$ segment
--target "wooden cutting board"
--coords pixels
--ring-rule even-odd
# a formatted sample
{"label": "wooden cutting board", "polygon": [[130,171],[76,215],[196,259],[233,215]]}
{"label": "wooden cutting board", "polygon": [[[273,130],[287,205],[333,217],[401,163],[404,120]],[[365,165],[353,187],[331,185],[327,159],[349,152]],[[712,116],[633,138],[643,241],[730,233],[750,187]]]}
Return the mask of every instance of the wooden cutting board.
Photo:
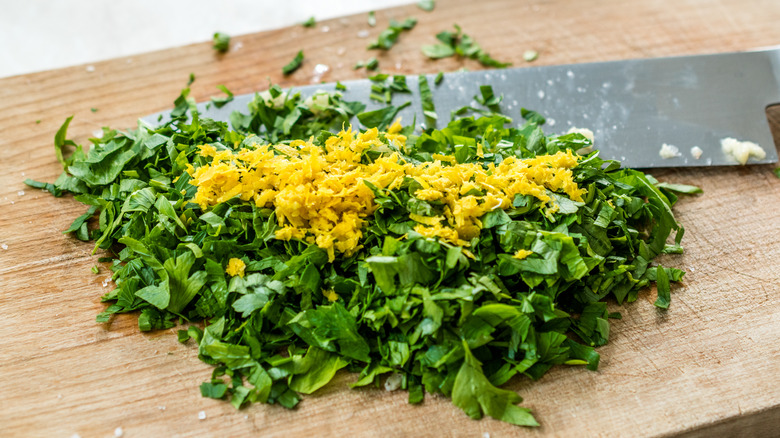
{"label": "wooden cutting board", "polygon": [[[68,134],[82,144],[102,126],[131,127],[139,116],[166,109],[194,72],[193,94],[199,102],[217,93],[216,85],[223,84],[238,94],[266,88],[269,79],[283,86],[310,84],[316,63],[330,67],[321,80],[332,81],[365,77],[365,72],[351,69],[356,62],[377,55],[381,72],[411,74],[481,68],[475,62],[452,59],[432,61],[421,56],[420,45],[434,43],[434,34],[458,23],[496,58],[524,65],[522,54],[527,48],[539,51],[538,65],[745,50],[780,43],[780,3],[773,0],[711,1],[542,0],[496,1],[440,0],[431,14],[410,6],[377,12],[377,27],[368,27],[365,14],[322,22],[310,30],[299,26],[234,38],[229,54],[217,55],[207,43],[59,70],[0,79],[0,426],[2,436],[107,437],[121,426],[125,437],[172,436],[556,436],[654,436],[773,435],[780,428],[780,180],[772,174],[773,166],[679,169],[653,172],[661,180],[702,186],[704,195],[683,198],[674,210],[686,229],[684,255],[664,257],[663,264],[688,270],[684,283],[674,287],[671,309],[662,312],[654,307],[655,290],[644,291],[637,302],[620,309],[624,319],[613,323],[611,343],[599,349],[603,359],[597,372],[559,366],[538,382],[516,379],[507,386],[521,394],[543,425],[537,429],[523,429],[489,419],[472,421],[446,399],[429,395],[420,407],[406,404],[406,393],[346,389],[356,376],[344,373],[314,396],[306,397],[296,410],[257,405],[236,412],[228,403],[202,398],[196,386],[210,376],[211,368],[197,360],[194,344],[178,344],[174,330],[146,334],[138,332],[135,315],[122,315],[106,326],[93,321],[104,306],[98,299],[112,287],[105,265],[96,276],[89,269],[97,263],[91,246],[60,233],[86,208],[68,197],[59,199],[21,184],[25,178],[53,181],[61,171],[52,146],[54,133],[67,115],[76,114]],[[386,54],[365,51],[368,41],[386,27],[390,18],[403,19],[416,16],[420,23]],[[301,70],[285,78],[280,70],[301,48],[307,57]],[[369,39],[357,36],[362,29],[370,33]],[[206,40],[214,29],[203,29]]]}

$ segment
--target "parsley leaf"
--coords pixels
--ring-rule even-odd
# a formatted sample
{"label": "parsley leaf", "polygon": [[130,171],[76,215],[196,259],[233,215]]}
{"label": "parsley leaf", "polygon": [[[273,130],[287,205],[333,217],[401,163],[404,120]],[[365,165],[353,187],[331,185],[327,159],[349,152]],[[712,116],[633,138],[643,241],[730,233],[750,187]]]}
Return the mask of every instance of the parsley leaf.
{"label": "parsley leaf", "polygon": [[428,12],[432,11],[435,7],[435,1],[433,0],[421,0],[417,2],[417,6],[421,9]]}
{"label": "parsley leaf", "polygon": [[231,37],[227,34],[220,32],[216,32],[213,36],[213,48],[220,53],[224,53],[228,51]]}
{"label": "parsley leaf", "polygon": [[234,97],[233,93],[229,90],[223,85],[217,85],[217,88],[221,90],[222,92],[226,94],[226,97],[211,97],[211,101],[215,107],[220,108],[232,101]]}
{"label": "parsley leaf", "polygon": [[435,36],[440,42],[434,45],[426,45],[421,48],[423,54],[432,59],[439,59],[454,56],[464,57],[474,59],[480,62],[483,66],[498,68],[505,68],[512,64],[498,61],[493,58],[479,46],[473,38],[466,34],[462,33],[462,29],[458,25],[454,25],[457,32],[443,31]]}
{"label": "parsley leaf", "polygon": [[286,65],[282,69],[283,75],[288,75],[292,73],[298,69],[302,64],[304,57],[303,52],[301,49],[292,60]]}
{"label": "parsley leaf", "polygon": [[400,35],[404,31],[412,30],[418,21],[414,18],[410,17],[402,22],[398,22],[394,20],[391,20],[389,27],[381,32],[376,40],[368,45],[368,49],[376,49],[389,50],[397,41]]}
{"label": "parsley leaf", "polygon": [[535,426],[539,425],[528,409],[516,406],[522,399],[516,392],[495,388],[483,373],[481,363],[474,357],[465,341],[462,346],[465,354],[463,362],[455,378],[452,393],[453,404],[464,410],[466,414],[475,419],[480,419],[485,414],[502,421],[521,426]]}

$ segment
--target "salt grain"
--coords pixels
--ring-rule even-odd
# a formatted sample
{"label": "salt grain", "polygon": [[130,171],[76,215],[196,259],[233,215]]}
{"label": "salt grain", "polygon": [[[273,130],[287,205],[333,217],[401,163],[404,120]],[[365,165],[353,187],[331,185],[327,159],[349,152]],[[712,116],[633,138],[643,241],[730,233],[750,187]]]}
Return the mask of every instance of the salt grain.
{"label": "salt grain", "polygon": [[317,64],[314,68],[313,72],[313,76],[311,82],[313,83],[317,83],[321,81],[323,75],[329,71],[330,69],[328,65],[322,64]]}
{"label": "salt grain", "polygon": [[123,435],[123,430],[121,427],[117,427],[114,432],[114,436],[117,437],[122,437]]}
{"label": "salt grain", "polygon": [[25,194],[24,190],[21,190],[17,192],[17,195],[20,196],[24,196]]}
{"label": "salt grain", "polygon": [[8,249],[8,245],[3,243],[4,244],[0,244],[0,248],[4,249],[2,250],[6,250]]}
{"label": "salt grain", "polygon": [[329,26],[323,26],[321,30],[324,34],[325,33],[329,32],[330,29]]}
{"label": "salt grain", "polygon": [[574,78],[575,75],[574,75],[573,71],[569,70],[568,72],[567,70],[567,76],[570,78]]}
{"label": "salt grain", "polygon": [[323,64],[317,64],[314,68],[314,75],[319,74],[319,75],[323,74],[329,70],[329,68],[327,65]]}
{"label": "salt grain", "polygon": [[367,38],[369,35],[369,31],[367,30],[361,30],[357,32],[357,36],[360,38]]}
{"label": "salt grain", "polygon": [[205,420],[207,417],[205,411],[200,411],[198,414],[198,419],[201,420]]}
{"label": "salt grain", "polygon": [[346,52],[346,48],[342,47],[341,47],[337,50],[336,54],[340,56],[345,54]]}
{"label": "salt grain", "polygon": [[93,65],[90,65],[86,66],[86,71],[89,72],[93,72],[95,71],[95,67]]}
{"label": "salt grain", "polygon": [[545,95],[545,92],[543,90],[539,90],[537,94],[539,99],[544,99]]}
{"label": "salt grain", "polygon": [[659,151],[659,155],[664,159],[668,159],[678,157],[681,155],[678,148],[675,146],[664,143]]}

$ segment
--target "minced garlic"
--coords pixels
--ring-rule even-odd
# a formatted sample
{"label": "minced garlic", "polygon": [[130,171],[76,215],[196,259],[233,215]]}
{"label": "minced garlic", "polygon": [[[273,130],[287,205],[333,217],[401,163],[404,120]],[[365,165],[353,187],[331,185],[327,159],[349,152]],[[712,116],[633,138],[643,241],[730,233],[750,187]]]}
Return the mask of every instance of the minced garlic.
{"label": "minced garlic", "polygon": [[725,138],[720,141],[723,153],[743,165],[746,164],[750,157],[752,157],[757,160],[763,160],[766,156],[766,152],[756,143],[748,141],[742,141],[732,138]]}
{"label": "minced garlic", "polygon": [[[458,163],[454,156],[434,154],[434,161],[415,165],[406,162],[390,146],[403,150],[407,138],[400,134],[401,126],[397,121],[383,134],[375,128],[360,134],[348,129],[328,138],[323,148],[312,142],[297,140],[287,145],[266,145],[234,152],[228,149],[218,151],[211,145],[202,145],[200,155],[212,158],[211,163],[189,171],[198,190],[193,201],[205,209],[236,197],[260,207],[274,208],[279,226],[274,237],[281,240],[299,239],[326,250],[332,262],[337,252],[349,257],[359,250],[366,218],[376,211],[374,194],[364,180],[381,189],[397,190],[405,178],[413,178],[423,187],[412,194],[418,199],[443,204],[442,215],[429,217],[412,214],[408,217],[417,224],[413,230],[426,237],[435,238],[460,246],[468,246],[471,239],[478,236],[482,227],[481,217],[495,209],[510,209],[515,195],[530,195],[542,201],[548,214],[558,209],[547,190],[566,193],[572,200],[581,201],[585,191],[574,182],[571,169],[577,165],[578,157],[569,151],[527,159],[509,157],[498,164]],[[369,149],[383,154],[367,164],[362,155]]]}

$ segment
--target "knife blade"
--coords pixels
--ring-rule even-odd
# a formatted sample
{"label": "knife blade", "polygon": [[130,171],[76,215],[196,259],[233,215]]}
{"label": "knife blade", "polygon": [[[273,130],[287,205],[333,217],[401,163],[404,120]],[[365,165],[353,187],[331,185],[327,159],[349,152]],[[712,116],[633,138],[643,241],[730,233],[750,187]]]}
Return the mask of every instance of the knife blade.
{"label": "knife blade", "polygon": [[[736,165],[737,161],[722,151],[720,139],[729,138],[757,143],[766,151],[766,157],[760,160],[750,159],[749,164],[776,163],[778,156],[765,112],[767,107],[780,101],[780,47],[755,51],[561,65],[446,73],[440,85],[433,85],[433,75],[428,75],[440,127],[446,125],[452,111],[467,105],[479,106],[474,99],[481,85],[491,85],[496,95],[502,95],[501,112],[519,123],[521,107],[536,111],[547,118],[545,133],[563,134],[573,127],[591,129],[595,135],[594,148],[600,150],[600,158],[621,160],[624,166],[638,168]],[[202,116],[227,122],[232,111],[245,111],[255,93],[237,96],[221,109],[204,102],[197,105]],[[397,114],[405,121],[423,120],[417,77],[407,76],[408,87],[416,92],[411,95],[394,94],[394,106],[411,99],[412,104]],[[364,79],[342,82],[348,89],[342,92],[345,100],[359,100],[366,103],[368,111],[386,106],[369,100],[371,81]],[[335,83],[295,87],[306,97],[318,91],[335,91]],[[170,110],[141,118],[152,126],[169,119]],[[663,144],[674,145],[681,151],[678,157],[662,158],[659,152]],[[697,160],[689,151],[695,146],[702,150]]]}

